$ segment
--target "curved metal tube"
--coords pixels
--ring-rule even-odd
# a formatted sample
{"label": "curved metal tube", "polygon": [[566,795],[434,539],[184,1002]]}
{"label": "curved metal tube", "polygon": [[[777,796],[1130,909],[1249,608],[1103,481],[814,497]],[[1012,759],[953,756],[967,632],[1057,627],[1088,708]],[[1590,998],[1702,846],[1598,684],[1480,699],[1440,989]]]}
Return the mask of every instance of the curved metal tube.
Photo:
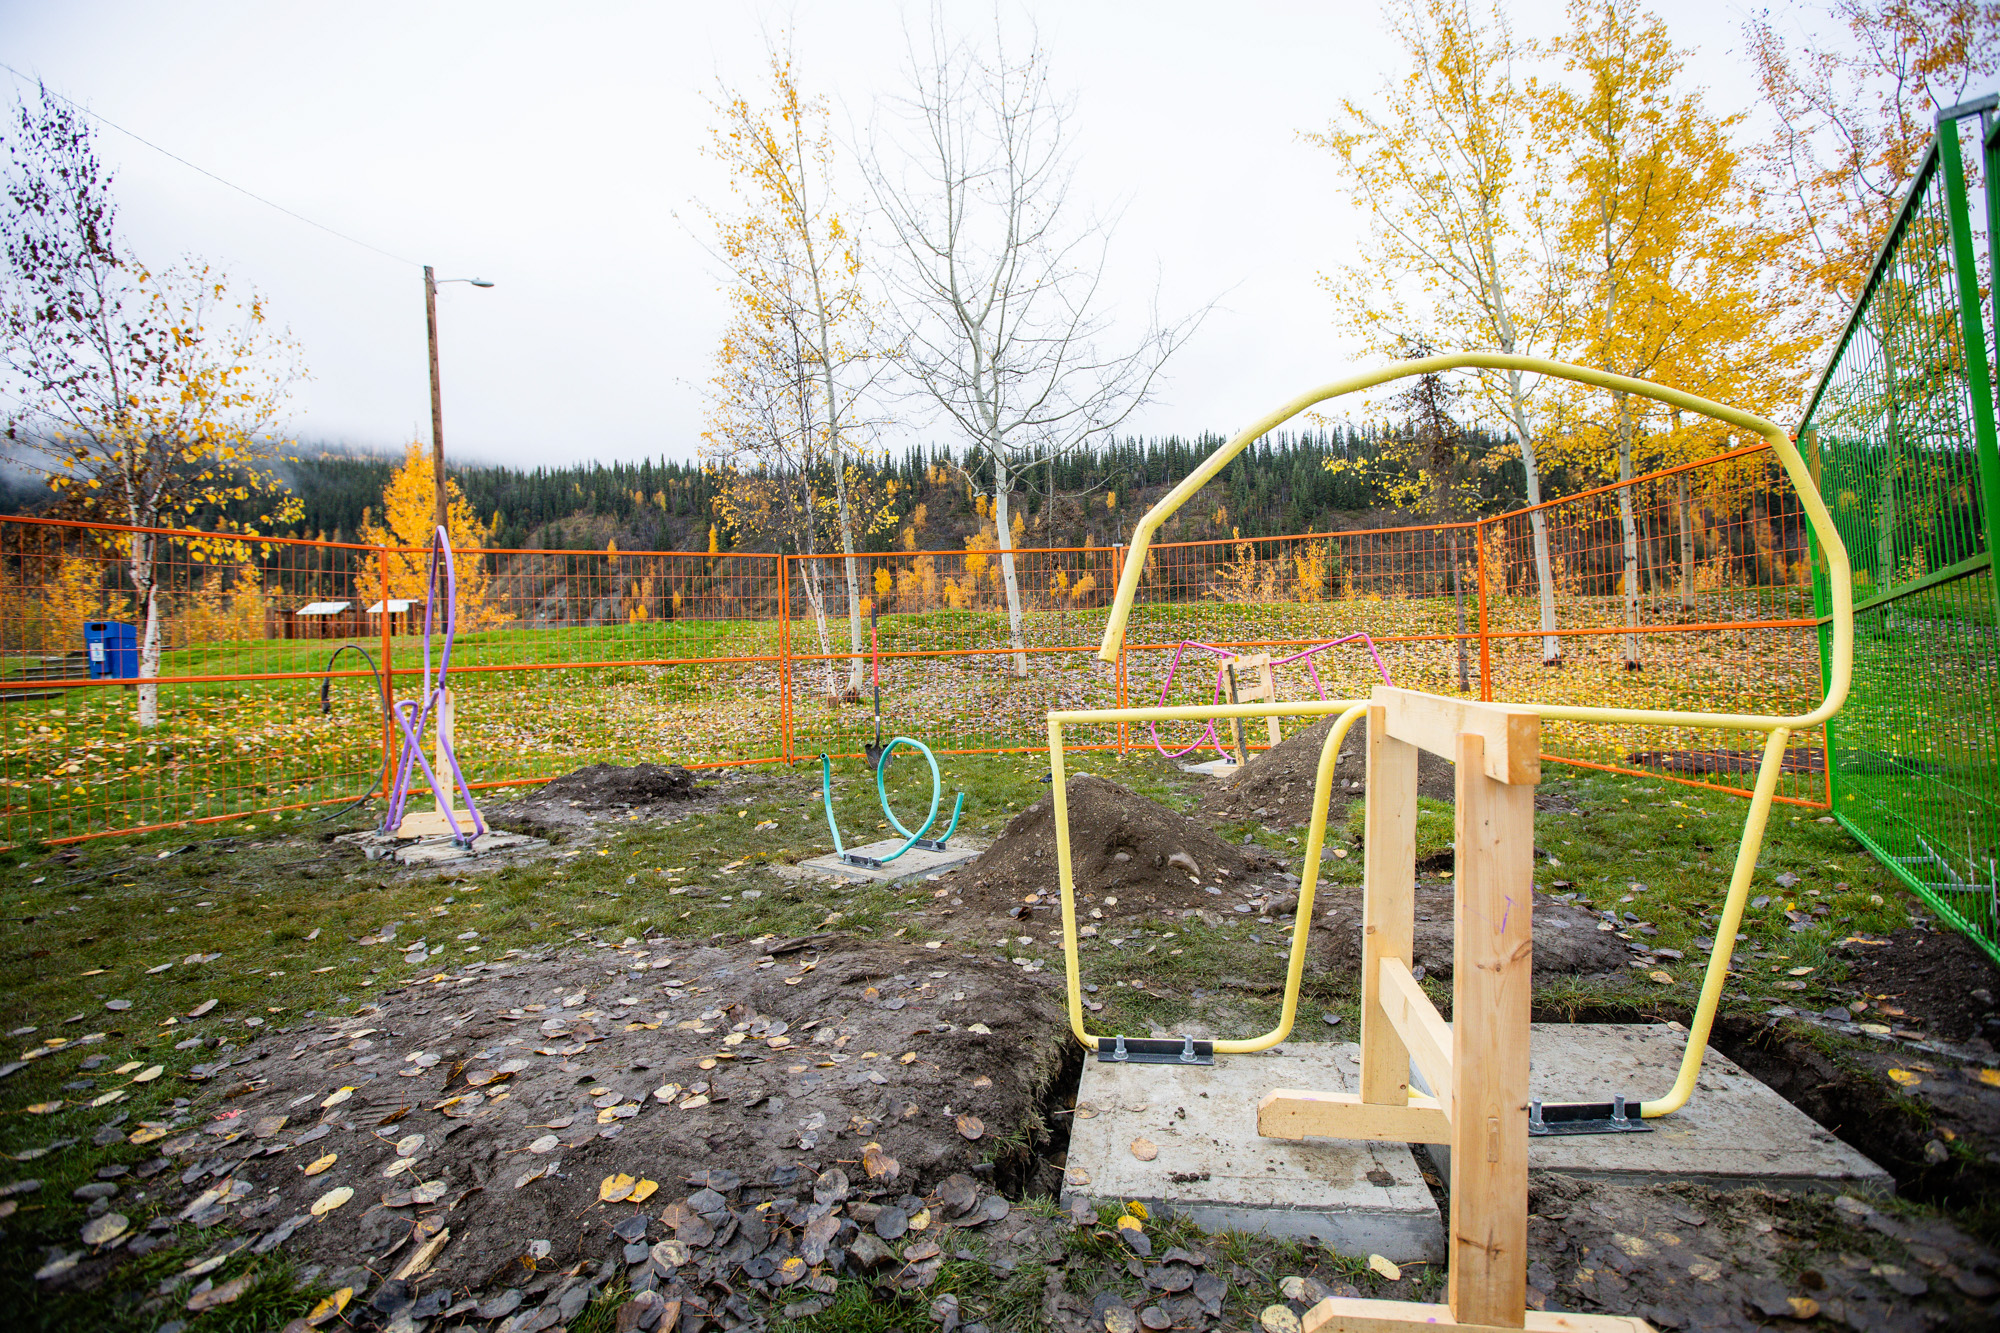
{"label": "curved metal tube", "polygon": [[[1841,709],[1851,685],[1853,645],[1852,583],[1850,557],[1789,433],[1763,418],[1646,381],[1538,358],[1486,353],[1460,353],[1403,362],[1334,382],[1297,397],[1247,427],[1156,503],[1137,524],[1098,655],[1106,662],[1117,662],[1149,546],[1160,525],[1252,441],[1320,402],[1405,378],[1461,368],[1515,370],[1546,375],[1651,399],[1753,432],[1768,441],[1793,486],[1823,557],[1830,588],[1832,637],[1827,689],[1819,707],[1794,716],[1658,711],[1521,703],[1544,719],[1764,732],[1766,739],[1724,908],[1676,1081],[1666,1096],[1642,1103],[1641,1115],[1655,1118],[1681,1108],[1693,1091],[1722,991],[1790,735],[1827,721]],[[1321,715],[1347,709],[1322,758],[1315,787],[1313,824],[1309,834],[1306,884],[1315,879],[1338,738],[1360,710],[1353,700],[1285,704],[1052,712],[1048,715],[1072,1030],[1092,1050],[1098,1039],[1083,1031],[1061,736],[1065,724]],[[1217,1042],[1217,1052],[1261,1049],[1288,1035],[1295,1009],[1308,898],[1303,886],[1285,1000],[1285,1022],[1253,1043]]]}
{"label": "curved metal tube", "polygon": [[[942,785],[941,772],[933,754],[924,744],[911,738],[898,736],[884,748],[876,766],[876,782],[879,799],[889,822],[907,841],[894,852],[873,860],[883,864],[897,859],[921,841],[937,816],[941,799]],[[925,820],[914,833],[903,826],[890,807],[886,793],[884,773],[888,756],[899,746],[908,746],[922,753],[929,764],[933,780],[931,803]],[[830,755],[824,752],[819,756],[822,764],[822,791],[823,805],[837,858],[847,855],[831,802]],[[960,792],[953,810],[950,825],[938,841],[948,840],[958,823],[965,795]]]}

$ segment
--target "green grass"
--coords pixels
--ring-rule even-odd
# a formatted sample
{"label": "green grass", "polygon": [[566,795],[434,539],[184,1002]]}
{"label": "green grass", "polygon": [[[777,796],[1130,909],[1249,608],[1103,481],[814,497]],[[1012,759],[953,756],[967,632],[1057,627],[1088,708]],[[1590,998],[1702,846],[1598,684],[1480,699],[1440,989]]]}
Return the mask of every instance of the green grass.
{"label": "green grass", "polygon": [[[355,859],[328,859],[330,826],[261,816],[216,839],[180,830],[0,856],[0,1026],[33,1027],[3,1057],[58,1037],[64,1043],[0,1084],[0,1149],[14,1154],[74,1136],[77,1146],[16,1165],[8,1177],[37,1174],[47,1183],[7,1223],[7,1296],[47,1328],[148,1327],[165,1316],[118,1309],[103,1293],[45,1298],[28,1279],[51,1244],[73,1249],[84,1210],[68,1193],[107,1162],[137,1163],[147,1152],[122,1140],[92,1148],[91,1136],[110,1114],[157,1120],[180,1085],[171,1077],[140,1086],[106,1072],[134,1059],[179,1073],[222,1047],[175,1048],[180,1041],[241,1044],[256,1017],[266,1032],[353,1007],[413,972],[393,950],[352,943],[398,920],[401,940],[449,941],[451,961],[659,931],[682,940],[791,936],[831,925],[871,938],[919,938],[948,927],[911,914],[936,905],[927,889],[844,888],[838,902],[763,867],[828,849],[815,765],[728,775],[721,806],[666,824],[615,824],[531,864],[420,879]],[[1686,951],[1664,986],[1640,974],[1542,987],[1543,1007],[1686,1012],[1702,978],[1695,938],[1720,903],[1745,806],[1724,794],[1551,767],[1544,785],[1582,811],[1538,816],[1539,884],[1597,907],[1636,911],[1660,933],[1647,942]],[[1903,896],[1840,828],[1807,811],[1777,808],[1754,892],[1772,900],[1748,915],[1727,1006],[1756,1013],[1775,1003],[1819,1007],[1844,1000],[1836,941],[1855,931],[1889,931],[1906,921]],[[1133,923],[1122,950],[1085,940],[1082,964],[1106,1009],[1089,1016],[1093,1030],[1139,1032],[1203,1022],[1223,1036],[1261,1032],[1276,1019],[1288,929],[1233,916],[1217,928],[1182,919]],[[1003,1277],[980,1263],[953,1260],[922,1300],[880,1301],[844,1286],[832,1311],[794,1323],[799,1330],[911,1327],[935,1296],[951,1290],[993,1327],[1037,1327],[1042,1289],[1033,1265]],[[1045,793],[1043,755],[946,760],[946,794],[966,791],[965,832],[984,837]],[[267,1272],[253,1296],[195,1322],[194,1330],[276,1326],[313,1296],[273,1260],[239,1256],[215,1276]],[[1259,1277],[1231,1291],[1240,1323],[1276,1297],[1268,1285],[1309,1260],[1366,1288],[1356,1260],[1245,1243],[1240,1266]],[[1310,969],[1295,1040],[1352,1038],[1356,1016],[1354,982]],[[1080,756],[1075,764],[1183,808],[1193,801],[1193,780],[1149,754]],[[835,809],[851,842],[879,835],[880,810],[861,764],[836,764]],[[1028,956],[1059,973],[1060,946],[1040,923],[1011,931],[994,957]],[[217,1242],[191,1233],[145,1261],[154,1284]],[[908,763],[895,768],[892,797],[908,822],[928,798],[928,776]],[[1243,823],[1220,831],[1259,842],[1297,867],[1299,831]],[[1421,804],[1420,849],[1434,851],[1451,838],[1448,807]],[[1328,881],[1357,883],[1361,857],[1325,861]],[[1786,903],[1827,908],[1803,932],[1789,929]],[[1144,957],[1144,991],[1127,986],[1135,955]],[[87,1102],[122,1087],[127,1098],[97,1111]],[[1103,1239],[1076,1241],[1075,1251],[1096,1263]],[[211,997],[219,1006],[202,1020],[184,1016]],[[1357,813],[1335,835],[1356,846]],[[1774,883],[1781,871],[1801,877],[1788,892]],[[34,1115],[26,1107],[58,1099],[61,1109]],[[79,1067],[94,1053],[108,1057],[95,1073]]]}

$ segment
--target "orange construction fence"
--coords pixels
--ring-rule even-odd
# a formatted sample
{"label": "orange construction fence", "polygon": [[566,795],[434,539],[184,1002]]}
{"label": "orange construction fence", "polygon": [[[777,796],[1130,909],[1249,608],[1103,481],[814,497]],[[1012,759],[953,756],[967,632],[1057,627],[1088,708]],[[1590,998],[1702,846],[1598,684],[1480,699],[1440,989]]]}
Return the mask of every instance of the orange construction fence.
{"label": "orange construction fence", "polygon": [[[459,752],[483,789],[539,782],[590,762],[745,766],[857,753],[870,727],[865,667],[874,608],[887,723],[949,755],[1037,751],[1047,711],[1212,698],[1215,659],[1195,652],[1170,672],[1178,644],[1281,655],[1357,632],[1369,634],[1398,685],[1486,698],[1778,713],[1810,709],[1820,685],[1805,524],[1761,445],[1479,520],[1253,538],[1159,542],[1148,554],[1124,653],[1114,670],[1093,659],[1124,554],[1118,546],[868,552],[846,557],[602,550],[461,551],[459,633],[453,657]],[[284,822],[379,794],[393,744],[382,701],[417,686],[423,669],[426,554],[417,549],[0,517],[0,843],[52,842],[220,820]],[[1732,792],[1746,790],[1756,758],[1720,733],[1550,725],[1543,742],[1551,760]],[[1821,737],[1797,738],[1778,799],[1824,806],[1827,786]],[[1372,656],[1355,644],[1313,658],[1328,696],[1363,694],[1378,675]],[[1078,738],[1085,749],[1149,750],[1153,737],[1121,727]],[[1280,672],[1281,695],[1302,698],[1314,685],[1302,662]],[[1161,728],[1161,743],[1179,750],[1200,730]]]}

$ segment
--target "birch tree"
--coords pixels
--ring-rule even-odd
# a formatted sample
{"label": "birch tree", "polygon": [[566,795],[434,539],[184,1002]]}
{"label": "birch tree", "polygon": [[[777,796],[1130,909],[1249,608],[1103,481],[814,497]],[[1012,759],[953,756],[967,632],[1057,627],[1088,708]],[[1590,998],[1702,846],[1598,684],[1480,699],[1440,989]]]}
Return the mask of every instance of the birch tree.
{"label": "birch tree", "polygon": [[1751,55],[1774,127],[1761,167],[1771,197],[1793,225],[1801,243],[1789,256],[1795,277],[1829,298],[1820,313],[1823,331],[1834,333],[1862,286],[1942,109],[1992,89],[2000,73],[2000,5],[1990,0],[1832,0],[1828,11],[1843,31],[1835,38],[1782,31],[1767,13],[1745,26]]}
{"label": "birch tree", "polygon": [[[832,484],[836,535],[843,557],[848,622],[850,688],[859,688],[863,675],[862,596],[847,459],[861,448],[864,426],[857,405],[873,378],[874,357],[871,309],[858,279],[862,268],[856,241],[837,204],[833,187],[834,150],[825,100],[801,96],[789,51],[775,45],[767,54],[770,83],[764,106],[725,88],[712,103],[711,153],[728,167],[741,211],[727,216],[710,210],[723,260],[731,270],[751,321],[783,326],[784,334],[736,332],[735,354],[784,349],[785,365],[773,365],[774,384],[785,384],[788,364],[804,376],[781,395],[758,398],[758,411],[774,410],[782,400],[798,415],[781,433],[797,449],[826,460],[824,475]],[[824,441],[794,438],[809,425]]]}
{"label": "birch tree", "polygon": [[[1568,77],[1536,99],[1537,132],[1569,145],[1563,171],[1567,188],[1561,242],[1577,283],[1581,356],[1600,369],[1636,378],[1660,378],[1663,371],[1701,366],[1704,360],[1747,363],[1768,355],[1779,329],[1759,315],[1776,237],[1759,228],[1740,157],[1730,140],[1742,117],[1712,115],[1698,94],[1675,87],[1683,62],[1660,19],[1632,0],[1571,0],[1569,31],[1553,44]],[[1618,481],[1631,481],[1645,423],[1644,406],[1625,393],[1612,393],[1608,433]],[[1631,486],[1619,490],[1625,624],[1638,625],[1642,572]],[[1623,664],[1632,671],[1643,667],[1636,632],[1623,636]]]}
{"label": "birch tree", "polygon": [[[1408,58],[1408,70],[1384,89],[1378,110],[1343,99],[1340,118],[1327,131],[1303,136],[1335,157],[1352,202],[1372,221],[1367,258],[1321,278],[1342,310],[1384,352],[1394,354],[1413,335],[1452,349],[1491,349],[1510,354],[1560,356],[1563,351],[1562,271],[1548,242],[1550,161],[1543,137],[1532,133],[1526,92],[1513,75],[1521,52],[1501,11],[1482,16],[1469,0],[1400,0],[1384,17]],[[1482,371],[1481,393],[1506,421],[1522,460],[1528,504],[1542,503],[1534,381],[1520,371]],[[1561,661],[1546,517],[1536,508],[1530,520],[1545,666]]]}
{"label": "birch tree", "polygon": [[1164,326],[1152,311],[1144,333],[1116,348],[1102,289],[1112,229],[1079,214],[1066,135],[1073,108],[1051,85],[1046,60],[1031,36],[1027,55],[1011,56],[997,34],[990,53],[945,41],[934,18],[927,52],[912,55],[911,88],[876,135],[867,163],[876,201],[897,251],[889,277],[899,324],[899,365],[911,384],[991,467],[994,515],[1015,675],[1026,675],[1025,633],[1011,513],[1014,486],[1037,464],[1056,459],[1116,429],[1146,399],[1167,359],[1192,330],[1200,314]]}
{"label": "birch tree", "polygon": [[11,453],[43,474],[69,514],[135,528],[120,537],[139,618],[137,722],[149,728],[160,720],[157,684],[164,647],[159,574],[168,539],[145,528],[205,526],[217,536],[191,543],[191,561],[237,558],[259,522],[294,518],[298,506],[268,465],[274,452],[267,438],[298,372],[296,348],[270,328],[262,297],[233,295],[226,277],[196,260],[158,272],[138,262],[117,237],[111,175],[97,158],[82,111],[43,90],[37,105],[18,105],[6,146],[0,213],[5,239],[0,274],[0,390]]}

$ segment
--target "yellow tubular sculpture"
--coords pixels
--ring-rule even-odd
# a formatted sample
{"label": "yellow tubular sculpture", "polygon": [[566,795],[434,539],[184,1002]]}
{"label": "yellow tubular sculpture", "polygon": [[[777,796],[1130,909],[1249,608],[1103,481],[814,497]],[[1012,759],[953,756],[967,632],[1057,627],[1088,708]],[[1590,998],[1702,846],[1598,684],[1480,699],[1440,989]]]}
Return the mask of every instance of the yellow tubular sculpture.
{"label": "yellow tubular sculpture", "polygon": [[[1319,387],[1283,405],[1236,435],[1150,509],[1136,525],[1098,655],[1105,662],[1117,663],[1148,550],[1158,527],[1250,443],[1316,404],[1400,379],[1462,368],[1514,370],[1546,375],[1651,399],[1758,434],[1771,445],[1794,488],[1820,549],[1830,586],[1832,640],[1828,690],[1817,709],[1795,716],[1656,711],[1517,703],[1544,718],[1591,723],[1714,728],[1767,734],[1725,905],[1676,1082],[1665,1096],[1642,1103],[1643,1117],[1665,1116],[1685,1104],[1694,1088],[1727,972],[1789,738],[1795,732],[1819,725],[1839,711],[1850,688],[1853,638],[1851,572],[1847,552],[1792,440],[1782,428],[1759,417],[1646,381],[1537,358],[1485,353],[1460,353],[1402,362]],[[1076,926],[1062,733],[1065,725],[1341,714],[1321,753],[1280,1021],[1270,1032],[1254,1039],[1216,1041],[1217,1053],[1244,1053],[1266,1049],[1286,1039],[1294,1023],[1336,757],[1349,727],[1365,712],[1365,699],[1269,704],[1057,711],[1048,715],[1052,789],[1057,835],[1070,1024],[1079,1041],[1094,1051],[1099,1039],[1085,1030]]]}

